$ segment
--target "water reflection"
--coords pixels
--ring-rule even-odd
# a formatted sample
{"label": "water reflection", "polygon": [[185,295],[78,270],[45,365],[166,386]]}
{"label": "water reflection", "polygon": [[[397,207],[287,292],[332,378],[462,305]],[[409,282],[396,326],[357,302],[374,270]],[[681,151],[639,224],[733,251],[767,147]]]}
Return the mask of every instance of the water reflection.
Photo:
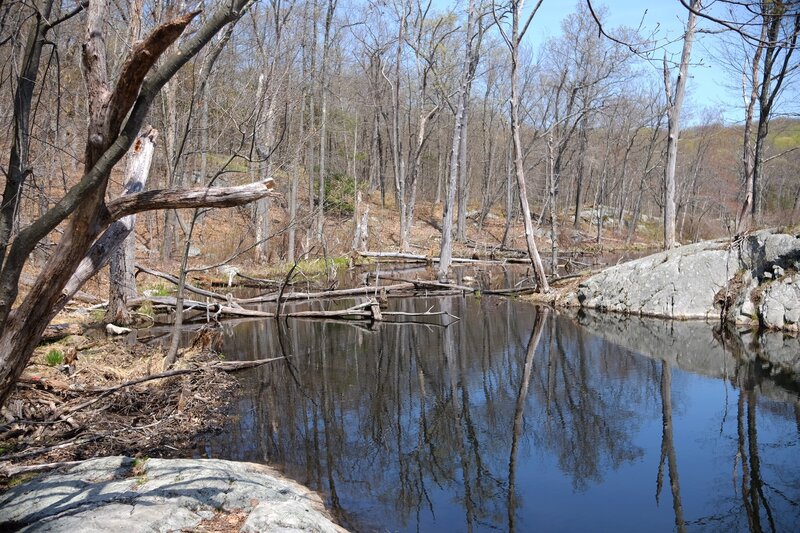
{"label": "water reflection", "polygon": [[242,376],[245,391],[228,432],[207,442],[207,452],[213,456],[278,464],[291,476],[326,493],[331,506],[351,528],[368,531],[595,530],[661,530],[792,531],[800,520],[800,413],[795,374],[760,363],[746,347],[707,327],[682,333],[679,326],[658,322],[608,322],[604,317],[566,317],[506,299],[452,298],[391,301],[398,311],[422,311],[433,305],[463,318],[450,328],[383,324],[373,330],[341,323],[256,321],[236,323],[223,350],[230,357],[253,359],[284,353],[293,355],[283,364],[255,369]]}

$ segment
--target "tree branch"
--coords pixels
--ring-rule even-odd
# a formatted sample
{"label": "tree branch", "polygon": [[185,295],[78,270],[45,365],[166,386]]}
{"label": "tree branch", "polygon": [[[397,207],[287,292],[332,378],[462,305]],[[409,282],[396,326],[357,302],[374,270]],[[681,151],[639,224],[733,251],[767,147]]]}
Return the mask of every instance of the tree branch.
{"label": "tree branch", "polygon": [[261,181],[241,186],[225,187],[197,188],[178,190],[153,190],[125,196],[108,202],[108,207],[112,221],[125,216],[145,211],[165,209],[212,207],[233,207],[246,204],[268,196],[280,197],[279,193],[273,192],[274,182],[271,177]]}
{"label": "tree branch", "polygon": [[145,77],[155,63],[171,44],[175,42],[189,24],[202,10],[195,10],[159,26],[143,40],[136,43],[124,64],[118,77],[119,81],[112,94],[109,103],[109,129],[111,136],[115,136],[124,118],[135,101]]}

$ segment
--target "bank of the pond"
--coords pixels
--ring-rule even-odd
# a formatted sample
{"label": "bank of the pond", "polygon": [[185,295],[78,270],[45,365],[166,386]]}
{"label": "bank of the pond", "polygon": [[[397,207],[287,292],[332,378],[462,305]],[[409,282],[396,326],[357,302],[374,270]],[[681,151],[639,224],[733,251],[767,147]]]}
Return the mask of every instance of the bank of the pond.
{"label": "bank of the pond", "polygon": [[131,533],[157,531],[198,531],[235,532],[300,531],[334,533],[345,531],[331,520],[318,494],[263,465],[217,460],[165,459],[134,459],[122,456],[88,460],[14,486],[0,496],[0,530],[65,532],[70,531],[92,532],[125,531]]}
{"label": "bank of the pond", "polygon": [[573,290],[567,290],[558,300],[560,304],[635,315],[679,319],[710,319],[766,329],[800,331],[800,236],[773,230],[762,230],[739,238],[698,243],[655,254],[609,268],[584,280]]}
{"label": "bank of the pond", "polygon": [[318,494],[264,465],[189,458],[204,455],[197,449],[198,439],[221,430],[239,388],[238,379],[224,370],[238,365],[208,351],[187,347],[174,371],[159,373],[164,355],[161,349],[118,338],[91,335],[95,328],[87,327],[87,336],[74,335],[38,349],[0,418],[0,530],[45,531],[184,531],[247,532],[283,530],[325,532],[344,531],[329,517]]}

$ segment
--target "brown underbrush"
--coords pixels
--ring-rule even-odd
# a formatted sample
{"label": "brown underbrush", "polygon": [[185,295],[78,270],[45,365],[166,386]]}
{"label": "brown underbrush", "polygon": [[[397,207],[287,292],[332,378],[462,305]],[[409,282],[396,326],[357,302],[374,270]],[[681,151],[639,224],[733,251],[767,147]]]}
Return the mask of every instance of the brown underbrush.
{"label": "brown underbrush", "polygon": [[211,351],[186,350],[175,372],[184,374],[151,379],[161,368],[164,352],[159,348],[127,343],[120,339],[93,339],[89,336],[72,336],[55,344],[40,346],[2,412],[0,420],[0,472],[8,472],[22,465],[80,460],[93,457],[119,454],[153,457],[184,457],[195,455],[194,445],[198,436],[221,428],[225,415],[225,408],[236,387],[236,379],[212,364],[220,358]]}

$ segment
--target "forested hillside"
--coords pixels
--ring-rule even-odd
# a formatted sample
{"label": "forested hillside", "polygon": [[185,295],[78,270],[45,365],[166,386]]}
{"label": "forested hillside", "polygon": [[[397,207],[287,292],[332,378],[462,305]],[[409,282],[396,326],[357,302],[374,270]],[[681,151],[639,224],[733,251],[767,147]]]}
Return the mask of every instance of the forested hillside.
{"label": "forested hillside", "polygon": [[[457,242],[491,218],[518,212],[508,109],[510,94],[509,51],[499,27],[509,31],[509,9],[478,2],[450,6],[422,2],[275,1],[254,3],[239,21],[188,62],[160,91],[146,120],[159,132],[149,188],[250,183],[271,175],[283,197],[203,217],[199,234],[211,240],[210,230],[225,229],[218,258],[255,245],[244,257],[262,263],[294,260],[322,242],[340,254],[350,248],[355,220],[368,202],[372,208],[367,246],[376,249],[410,249],[421,214],[440,225],[450,173],[456,173],[454,233]],[[662,219],[667,122],[663,66],[676,71],[678,59],[644,30],[602,27],[617,43],[598,33],[598,24],[584,1],[566,8],[560,32],[540,46],[521,45],[519,71],[520,128],[528,196],[535,221],[549,230],[552,204],[557,220],[556,233],[581,226],[596,238],[597,206],[602,206],[604,224],[621,240],[659,239],[658,221]],[[16,227],[22,227],[54,205],[81,176],[88,109],[80,52],[87,18],[81,10],[52,29],[42,51],[26,142],[28,176],[21,191]],[[676,178],[676,218],[679,242],[732,234],[744,198],[743,125],[722,123],[721,111],[690,99],[682,110],[686,127],[679,136]],[[797,217],[800,182],[797,176],[800,125],[793,119],[773,120],[762,151],[763,178],[757,186],[759,225],[786,223]],[[105,21],[109,73],[118,72],[130,48],[153,28],[181,12],[178,3],[136,0],[113,4]],[[6,151],[13,136],[14,95],[22,66],[20,60],[36,18],[34,5],[13,1],[2,6],[2,97],[0,105]],[[188,213],[153,211],[142,218],[138,232],[139,249],[153,259],[178,255],[187,230]],[[729,32],[746,66],[759,44]],[[462,138],[454,149],[454,122],[461,93],[466,93]],[[49,19],[63,17],[81,4],[52,2]],[[498,246],[518,237],[519,231],[504,231],[481,240]],[[742,84],[742,73],[732,71],[719,86]],[[785,13],[780,39],[791,38],[791,16]],[[111,195],[121,186],[122,162],[112,180]],[[591,6],[601,21],[615,6]],[[794,93],[789,79],[775,106]],[[469,6],[474,14],[469,37],[465,33]],[[796,57],[788,57],[789,78],[795,73]],[[58,235],[41,242],[44,256]],[[787,52],[784,46],[774,67],[775,73]],[[473,47],[468,58],[463,51],[467,39]],[[744,83],[760,90],[760,79]],[[528,31],[538,32],[535,16]],[[462,84],[465,68],[473,74]],[[745,31],[759,33],[754,23]]]}

